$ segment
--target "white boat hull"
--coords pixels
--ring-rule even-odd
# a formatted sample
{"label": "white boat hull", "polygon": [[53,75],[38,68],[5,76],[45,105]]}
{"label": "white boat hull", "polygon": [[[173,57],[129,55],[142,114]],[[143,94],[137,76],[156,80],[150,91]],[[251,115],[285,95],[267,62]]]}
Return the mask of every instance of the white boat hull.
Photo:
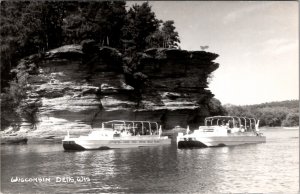
{"label": "white boat hull", "polygon": [[[177,140],[177,144],[178,148],[208,147],[231,146],[247,144],[260,143],[266,143],[266,138],[263,134],[259,132],[259,120],[257,121],[253,118],[240,117],[232,116],[214,116],[205,118],[205,126],[200,126],[191,133],[188,126],[185,136],[183,133],[178,133]],[[244,123],[241,122],[244,121]]]}
{"label": "white boat hull", "polygon": [[177,142],[178,148],[182,148],[201,147],[209,147],[230,146],[257,143],[265,143],[266,141],[266,137],[264,136],[213,136],[209,137],[179,137],[177,138]]}
{"label": "white boat hull", "polygon": [[141,147],[152,146],[167,145],[171,144],[171,139],[170,139],[166,137],[154,137],[154,138],[150,136],[148,137],[149,138],[145,137],[140,138],[136,136],[135,137],[123,139],[119,138],[109,139],[105,140],[93,139],[88,139],[74,138],[64,139],[62,142],[63,146],[65,150],[87,150],[108,149],[129,148]]}

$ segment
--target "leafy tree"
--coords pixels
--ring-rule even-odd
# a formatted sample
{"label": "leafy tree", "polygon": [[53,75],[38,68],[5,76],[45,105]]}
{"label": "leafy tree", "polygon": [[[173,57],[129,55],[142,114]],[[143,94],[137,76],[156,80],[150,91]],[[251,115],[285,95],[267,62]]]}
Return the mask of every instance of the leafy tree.
{"label": "leafy tree", "polygon": [[94,2],[78,3],[77,7],[77,11],[73,11],[64,19],[63,26],[63,30],[65,37],[65,43],[79,43],[83,40],[88,39],[92,39],[99,43],[103,46],[105,45],[117,48],[121,48],[122,44],[121,43],[122,30],[124,23],[126,12],[125,6],[125,2],[121,1],[105,1],[101,2]]}
{"label": "leafy tree", "polygon": [[38,52],[42,52],[47,49],[56,47],[61,45],[61,27],[63,16],[63,9],[62,2],[52,2],[16,1],[11,2],[7,1],[1,1],[1,74],[2,78],[1,81],[2,87],[1,92],[7,86],[9,81],[13,79],[12,75],[10,74],[10,70],[14,67],[19,59],[25,56]]}
{"label": "leafy tree", "polygon": [[124,26],[125,22],[126,11],[125,7],[126,3],[122,1],[113,1],[112,12],[110,20],[109,20],[112,27],[111,26],[111,31],[109,34],[111,37],[110,45],[117,48],[122,48],[122,40],[121,42],[122,34],[122,30]]}
{"label": "leafy tree", "polygon": [[62,43],[62,28],[61,28],[64,15],[64,6],[63,2],[30,2],[24,9],[20,19],[23,28],[21,34],[20,32],[21,40],[20,46],[23,52],[21,56],[24,56],[38,52],[43,52],[46,50],[60,46]]}
{"label": "leafy tree", "polygon": [[45,2],[42,7],[41,14],[41,29],[44,33],[44,36],[42,36],[44,40],[46,45],[46,49],[53,48],[60,46],[62,43],[62,24],[64,16],[64,2],[60,1],[56,2]]}
{"label": "leafy tree", "polygon": [[11,122],[15,123],[13,127],[14,130],[18,130],[20,126],[17,123],[21,123],[21,118],[25,118],[31,125],[32,129],[36,127],[36,123],[38,122],[37,117],[38,107],[42,104],[39,100],[27,102],[22,100],[27,98],[27,92],[29,88],[27,81],[29,74],[28,69],[25,63],[21,62],[18,69],[13,69],[16,73],[16,77],[10,83],[10,88],[5,88],[6,92],[1,94],[1,115],[2,113],[1,122],[1,130],[5,129],[5,127],[10,126]]}
{"label": "leafy tree", "polygon": [[178,43],[180,43],[178,32],[175,31],[174,21],[170,20],[167,21],[163,23],[162,31],[164,35],[164,41],[163,43],[164,47],[174,48],[178,48]]}
{"label": "leafy tree", "polygon": [[[174,21],[167,21],[159,28],[162,21],[158,20],[148,3],[144,3],[140,5],[134,5],[126,12],[125,5],[125,1],[102,1],[98,2],[76,1],[1,1],[1,18],[0,22],[1,32],[1,91],[4,92],[4,88],[9,86],[9,82],[14,79],[14,75],[10,73],[20,59],[26,56],[36,53],[42,53],[49,49],[57,47],[63,44],[80,43],[82,40],[91,39],[95,40],[98,45],[105,45],[113,47],[123,51],[125,63],[132,67],[138,65],[138,53],[144,49],[152,46],[157,47],[175,47],[179,41],[178,34],[175,30]],[[154,35],[155,43],[151,44],[145,40]]]}
{"label": "leafy tree", "polygon": [[20,56],[19,51],[20,42],[22,41],[21,37],[22,25],[23,24],[19,21],[23,11],[27,4],[23,3],[14,2],[6,1],[1,1],[1,12],[0,10],[1,18],[0,17],[1,36],[0,40],[1,48],[1,91],[4,91],[4,88],[7,87],[9,82],[12,78],[10,71],[17,61],[17,59]]}
{"label": "leafy tree", "polygon": [[224,106],[227,111],[229,115],[242,116],[250,117],[260,119],[260,125],[263,126],[292,126],[299,125],[299,120],[297,125],[297,115],[299,115],[299,101],[297,100],[293,100],[295,101],[286,101],[278,102],[264,103],[256,105],[240,106]]}
{"label": "leafy tree", "polygon": [[93,39],[95,38],[96,30],[96,26],[97,25],[92,22],[95,15],[91,14],[90,11],[91,7],[94,7],[94,2],[89,3],[85,2],[72,2],[72,4],[67,4],[69,13],[66,16],[63,20],[62,28],[63,30],[64,44],[79,44],[82,40],[89,39]]}
{"label": "leafy tree", "polygon": [[151,8],[148,3],[149,2],[147,2],[140,5],[135,4],[131,7],[127,13],[125,20],[125,24],[123,28],[123,39],[127,40],[128,41],[133,41],[133,44],[136,50],[141,51],[146,48],[148,44],[146,40],[148,36],[149,36],[153,33],[158,30],[161,21],[157,19],[154,12],[152,12]]}
{"label": "leafy tree", "polygon": [[156,31],[149,36],[146,39],[149,45],[149,47],[154,47],[173,48],[179,48],[178,42],[179,44],[180,42],[178,32],[175,31],[174,21],[170,20],[169,20],[165,22],[164,22],[162,27],[161,27]]}
{"label": "leafy tree", "polygon": [[221,103],[218,99],[214,98],[211,98],[208,104],[210,115],[214,116],[219,115],[223,115],[227,113],[225,109],[222,107]]}
{"label": "leafy tree", "polygon": [[287,114],[285,121],[284,119],[282,125],[287,127],[294,126],[299,126],[299,113],[288,113],[288,116]]}
{"label": "leafy tree", "polygon": [[125,2],[121,1],[110,2],[108,1],[109,2],[104,2],[100,3],[100,9],[99,9],[95,18],[95,22],[97,23],[100,33],[100,40],[102,45],[106,45],[114,47],[120,47],[121,41],[120,43],[121,34],[122,36],[121,29],[123,28],[125,16],[126,15]]}
{"label": "leafy tree", "polygon": [[178,42],[179,44],[180,42],[178,32],[175,31],[174,21],[170,20],[169,20],[165,22],[164,22],[162,26],[156,31],[149,36],[148,36],[146,40],[149,45],[149,47],[153,47],[172,48],[179,48]]}
{"label": "leafy tree", "polygon": [[165,48],[164,41],[165,36],[163,32],[160,29],[156,31],[147,37],[146,40],[147,43],[150,48],[152,47],[153,48],[157,48],[162,47],[160,48]]}

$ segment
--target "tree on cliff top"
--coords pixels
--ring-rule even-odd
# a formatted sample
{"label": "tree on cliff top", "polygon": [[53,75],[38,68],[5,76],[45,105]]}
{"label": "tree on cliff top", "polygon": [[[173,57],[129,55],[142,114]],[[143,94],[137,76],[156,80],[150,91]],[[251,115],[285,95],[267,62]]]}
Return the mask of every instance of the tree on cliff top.
{"label": "tree on cliff top", "polygon": [[163,23],[162,32],[163,32],[165,37],[164,42],[164,47],[173,48],[177,48],[179,47],[178,43],[180,43],[180,41],[179,37],[178,32],[175,31],[174,21],[173,20],[169,20]]}
{"label": "tree on cliff top", "polygon": [[125,20],[125,24],[123,28],[123,39],[129,41],[131,40],[137,51],[141,51],[148,47],[147,46],[146,38],[153,33],[158,30],[161,21],[157,19],[154,12],[152,12],[151,8],[147,2],[140,5],[135,4],[131,7],[127,13]]}
{"label": "tree on cliff top", "polygon": [[62,45],[61,36],[61,29],[63,14],[62,2],[58,2],[54,3],[50,2],[17,2],[1,1],[1,74],[2,78],[1,80],[2,88],[6,86],[9,81],[14,78],[10,76],[10,71],[16,64],[19,59],[30,54],[41,52]]}
{"label": "tree on cliff top", "polygon": [[125,14],[126,16],[125,1],[104,1],[102,2],[77,2],[77,7],[75,7],[75,11],[73,11],[64,19],[63,30],[64,28],[65,43],[79,43],[85,39],[93,39],[101,45],[109,46],[117,48],[121,48],[122,46],[121,40],[122,32],[121,30],[124,24]]}
{"label": "tree on cliff top", "polygon": [[164,22],[162,26],[156,31],[149,36],[148,36],[146,40],[149,45],[147,46],[149,47],[153,47],[172,48],[179,48],[178,42],[179,44],[180,42],[178,32],[175,31],[174,21],[170,20]]}
{"label": "tree on cliff top", "polygon": [[18,50],[20,38],[19,32],[22,26],[21,25],[16,18],[20,18],[23,9],[25,5],[14,2],[3,2],[2,0],[1,5],[0,17],[1,35],[0,41],[1,49],[1,90],[2,92],[4,87],[8,86],[9,80],[11,80],[10,71],[16,62],[18,57]]}
{"label": "tree on cliff top", "polygon": [[[147,2],[140,5],[134,4],[127,12],[125,8],[126,1],[102,1],[98,2],[78,1],[52,1],[1,1],[1,26],[1,46],[1,91],[4,92],[3,88],[8,87],[10,81],[14,79],[10,72],[21,58],[36,53],[42,53],[50,49],[67,44],[79,43],[83,40],[88,39],[93,39],[100,45],[105,45],[119,49],[127,57],[132,57],[147,48],[152,47],[176,47],[179,41],[178,34],[174,29],[174,21],[166,21],[159,30],[162,21],[157,19],[155,14]],[[157,44],[151,44],[147,41],[153,34],[160,42]]]}

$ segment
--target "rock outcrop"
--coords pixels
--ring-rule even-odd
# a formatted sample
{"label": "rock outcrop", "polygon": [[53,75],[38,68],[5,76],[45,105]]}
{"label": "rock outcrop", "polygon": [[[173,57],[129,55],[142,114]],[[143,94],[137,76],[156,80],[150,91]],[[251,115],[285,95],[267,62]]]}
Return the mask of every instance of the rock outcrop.
{"label": "rock outcrop", "polygon": [[79,45],[68,45],[49,51],[43,56],[31,56],[21,61],[17,69],[25,66],[31,68],[27,81],[30,88],[27,93],[26,102],[39,102],[38,110],[36,114],[37,122],[34,129],[30,129],[30,125],[26,124],[26,119],[21,120],[20,131],[27,132],[29,136],[42,135],[46,136],[53,135],[64,135],[67,130],[80,133],[86,133],[93,129],[101,126],[101,122],[109,120],[145,120],[158,121],[166,129],[171,129],[178,125],[182,127],[191,126],[197,126],[202,122],[204,117],[211,115],[210,104],[213,95],[207,88],[207,79],[210,73],[217,69],[219,65],[213,61],[219,55],[203,51],[190,51],[174,49],[148,49],[143,53],[139,53],[137,62],[131,62],[131,65],[126,65],[126,59],[115,49],[107,47],[98,47],[90,43]]}

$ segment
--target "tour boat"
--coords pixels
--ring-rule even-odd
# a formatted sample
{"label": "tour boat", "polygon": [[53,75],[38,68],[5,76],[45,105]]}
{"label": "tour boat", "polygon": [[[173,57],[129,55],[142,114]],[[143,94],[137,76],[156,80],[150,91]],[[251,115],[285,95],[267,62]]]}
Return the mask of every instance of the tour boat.
{"label": "tour boat", "polygon": [[246,144],[255,143],[266,143],[266,138],[263,134],[259,132],[259,120],[257,121],[253,118],[240,117],[230,116],[214,116],[205,118],[205,125],[200,127],[192,132],[190,131],[188,126],[185,136],[183,133],[178,133],[177,140],[177,144],[178,148],[208,147],[229,146]]}
{"label": "tour boat", "polygon": [[69,132],[68,133],[63,140],[62,143],[65,150],[87,150],[119,148],[130,148],[137,147],[154,146],[167,145],[171,144],[171,140],[166,136],[161,136],[162,130],[161,125],[159,128],[157,122],[141,121],[134,121],[112,120],[114,121],[103,122],[101,129],[93,131],[86,136],[80,136],[77,138],[70,137]]}

